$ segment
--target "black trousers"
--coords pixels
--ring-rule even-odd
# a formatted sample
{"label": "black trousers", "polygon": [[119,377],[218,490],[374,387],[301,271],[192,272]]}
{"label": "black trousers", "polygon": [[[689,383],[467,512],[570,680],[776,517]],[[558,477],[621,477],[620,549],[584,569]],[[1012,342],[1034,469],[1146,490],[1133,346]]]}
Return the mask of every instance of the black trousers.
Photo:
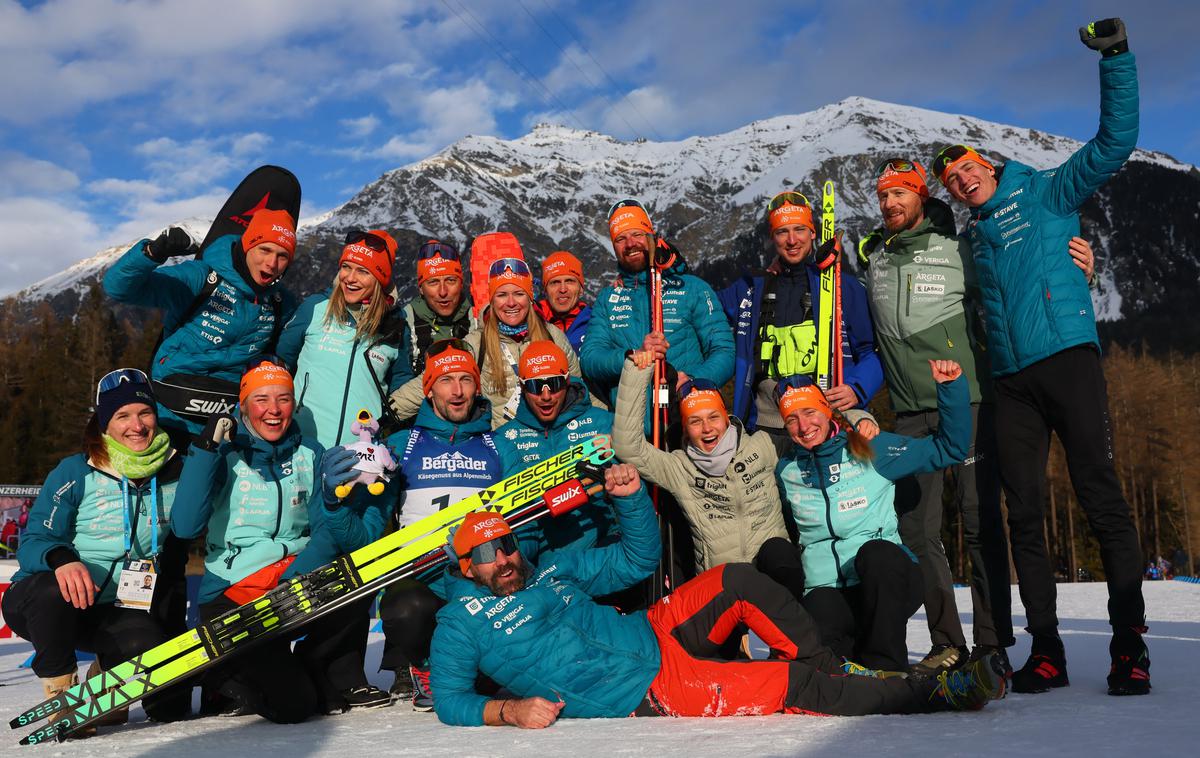
{"label": "black trousers", "polygon": [[[3,613],[5,621],[17,635],[31,642],[35,651],[33,670],[39,678],[49,678],[74,673],[79,668],[75,652],[81,650],[94,653],[102,669],[108,669],[167,640],[165,616],[171,605],[166,596],[168,587],[157,585],[152,611],[120,608],[112,604],[96,604],[82,611],[63,600],[54,572],[38,572],[12,585],[3,595]],[[174,685],[144,698],[143,707],[149,718],[158,721],[171,721],[186,717],[190,710],[190,686]]]}
{"label": "black trousers", "polygon": [[[954,487],[954,501],[962,515],[964,544],[970,560],[974,643],[1005,647],[1014,644],[1011,616],[1011,596],[1008,575],[1008,547],[1002,521],[998,462],[995,445],[995,406],[989,403],[972,405],[974,436],[965,462],[948,468]],[[944,471],[911,476],[896,483],[896,504],[900,535],[905,545],[917,556],[924,582],[924,601],[932,643],[964,646],[965,639],[953,591],[953,579],[942,541]],[[940,426],[937,412],[898,413],[895,432],[906,436],[925,437],[935,434]]]}
{"label": "black trousers", "polygon": [[[292,635],[257,644],[253,649],[211,670],[206,676],[206,684],[226,696],[240,699],[261,716],[276,723],[300,723],[320,710],[335,708],[345,704],[340,691],[368,684],[363,666],[370,620],[367,613],[370,602],[368,598],[340,609],[302,628]],[[236,607],[236,603],[223,595],[199,607],[201,621],[209,621]],[[292,650],[291,639],[304,636]]]}
{"label": "black trousers", "polygon": [[1007,498],[1009,531],[1020,594],[1026,610],[1029,631],[1034,634],[1056,634],[1057,625],[1055,580],[1044,537],[1047,463],[1051,430],[1056,433],[1063,444],[1072,486],[1099,545],[1109,593],[1108,616],[1114,629],[1144,625],[1145,607],[1141,588],[1143,561],[1130,509],[1122,494],[1113,462],[1112,436],[1106,384],[1098,353],[1090,344],[1067,349],[1011,375],[996,380],[997,408],[997,437],[1001,477]]}
{"label": "black trousers", "polygon": [[380,601],[379,613],[385,638],[384,649],[380,669],[402,672],[410,665],[423,666],[427,664],[432,637],[436,624],[436,614],[445,603],[422,582],[412,579],[398,580],[386,589]]}
{"label": "black trousers", "polygon": [[883,540],[870,540],[861,547],[855,559],[855,567],[860,580],[859,584],[842,588],[818,587],[804,595],[803,605],[819,627],[822,643],[838,655],[870,668],[891,671],[904,671],[908,666],[906,635],[907,622],[923,601],[923,580],[918,565],[899,545]]}
{"label": "black trousers", "polygon": [[765,541],[760,547],[754,561],[755,568],[788,590],[797,601],[804,598],[805,576],[799,549],[789,540],[779,537],[775,537]]}

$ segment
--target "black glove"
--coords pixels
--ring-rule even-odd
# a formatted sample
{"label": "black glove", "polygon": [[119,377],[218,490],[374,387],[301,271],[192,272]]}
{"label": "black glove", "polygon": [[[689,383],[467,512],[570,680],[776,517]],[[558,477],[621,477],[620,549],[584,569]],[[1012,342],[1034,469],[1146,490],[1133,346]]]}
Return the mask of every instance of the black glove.
{"label": "black glove", "polygon": [[834,264],[842,256],[841,238],[842,234],[840,231],[835,233],[833,237],[826,241],[816,248],[813,254],[813,264],[819,270],[823,270]]}
{"label": "black glove", "polygon": [[324,502],[328,510],[336,510],[340,505],[341,498],[336,491],[338,487],[356,478],[358,474],[354,468],[358,461],[358,457],[354,450],[341,446],[336,446],[326,450],[322,456],[319,467]]}
{"label": "black glove", "polygon": [[231,440],[237,427],[237,420],[229,414],[214,414],[209,417],[204,429],[197,437],[194,444],[202,449],[212,452],[217,450],[220,445]]}
{"label": "black glove", "polygon": [[160,264],[166,262],[170,257],[194,254],[199,248],[186,231],[178,227],[170,227],[155,239],[146,243],[145,248],[145,253],[148,258]]}
{"label": "black glove", "polygon": [[1121,18],[1110,18],[1091,23],[1079,29],[1080,39],[1087,47],[1100,51],[1105,58],[1110,57],[1129,51],[1125,26]]}

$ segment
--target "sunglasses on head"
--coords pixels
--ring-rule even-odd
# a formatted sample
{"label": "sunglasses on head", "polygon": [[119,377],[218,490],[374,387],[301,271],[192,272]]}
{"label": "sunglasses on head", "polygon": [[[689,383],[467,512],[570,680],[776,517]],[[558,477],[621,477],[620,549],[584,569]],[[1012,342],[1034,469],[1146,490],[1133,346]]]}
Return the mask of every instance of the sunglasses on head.
{"label": "sunglasses on head", "polygon": [[100,395],[115,389],[123,383],[143,385],[149,386],[149,380],[146,374],[141,370],[129,368],[124,368],[110,371],[98,381],[95,402],[99,403]]}
{"label": "sunglasses on head", "polygon": [[772,198],[768,205],[768,214],[785,205],[791,205],[811,207],[811,204],[807,197],[801,193],[793,191],[786,191],[778,194]]}
{"label": "sunglasses on head", "polygon": [[639,201],[632,199],[624,199],[613,204],[610,208],[607,215],[610,220],[619,209],[627,207],[635,207],[645,211],[644,206]]}
{"label": "sunglasses on head", "polygon": [[522,380],[521,385],[524,392],[533,395],[541,395],[544,389],[549,388],[551,393],[556,393],[566,388],[569,382],[569,377],[561,375],[553,375]]}
{"label": "sunglasses on head", "polygon": [[418,251],[418,260],[425,260],[439,257],[445,260],[460,260],[460,254],[458,250],[451,245],[435,240],[431,240],[421,245]]}
{"label": "sunglasses on head", "polygon": [[518,551],[518,541],[515,535],[510,533],[473,547],[470,553],[470,559],[473,564],[485,564],[494,562],[497,557],[497,553],[501,551],[510,556]]}
{"label": "sunglasses on head", "polygon": [[391,254],[384,239],[372,233],[362,230],[352,230],[345,236],[344,246],[348,246],[358,244],[364,246],[373,251]]}
{"label": "sunglasses on head", "polygon": [[780,379],[777,383],[774,393],[777,403],[785,395],[788,389],[795,388],[799,389],[810,386],[815,386],[815,382],[809,377],[805,375],[791,375]]}
{"label": "sunglasses on head", "polygon": [[963,144],[957,144],[948,146],[939,151],[932,162],[933,171],[935,175],[941,176],[947,166],[973,151],[973,149]]}
{"label": "sunglasses on head", "polygon": [[508,271],[517,276],[532,276],[531,271],[527,263],[523,260],[519,258],[502,258],[493,262],[489,268],[488,276],[491,277],[504,275]]}
{"label": "sunglasses on head", "polygon": [[426,351],[427,358],[432,358],[445,352],[451,349],[467,352],[469,355],[473,352],[469,344],[461,338],[449,338],[436,341],[429,346]]}
{"label": "sunglasses on head", "polygon": [[889,169],[898,173],[905,173],[912,172],[917,170],[915,162],[904,159],[890,159],[882,162],[876,167],[876,175],[881,176]]}

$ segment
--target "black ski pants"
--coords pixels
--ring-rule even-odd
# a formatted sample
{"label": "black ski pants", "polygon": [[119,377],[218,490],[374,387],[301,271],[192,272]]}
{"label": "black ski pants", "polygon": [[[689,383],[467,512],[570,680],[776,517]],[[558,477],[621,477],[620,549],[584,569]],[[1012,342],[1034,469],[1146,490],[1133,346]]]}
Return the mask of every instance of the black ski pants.
{"label": "black ski pants", "polygon": [[855,567],[861,582],[853,586],[840,588],[820,587],[811,590],[804,596],[803,605],[819,627],[822,643],[838,655],[870,668],[888,671],[905,671],[908,667],[906,632],[907,622],[920,606],[923,598],[923,580],[918,565],[902,547],[885,540],[870,540],[863,545],[855,558]]}
{"label": "black ski pants", "polygon": [[1111,625],[1117,629],[1143,626],[1145,609],[1141,586],[1143,566],[1139,542],[1129,506],[1122,494],[1113,461],[1112,435],[1106,385],[1098,351],[1089,344],[1067,349],[995,382],[997,398],[997,438],[1001,476],[1007,499],[1009,531],[1020,593],[1027,615],[1028,631],[1036,635],[1057,635],[1056,586],[1044,536],[1047,464],[1051,430],[1057,434],[1064,447],[1070,479],[1080,505],[1098,541],[1109,593],[1108,612]]}
{"label": "black ski pants", "polygon": [[[974,437],[966,461],[948,469],[905,478],[897,482],[895,502],[902,542],[917,556],[924,583],[924,602],[932,643],[965,646],[965,639],[954,596],[953,579],[942,541],[944,473],[949,472],[954,486],[954,501],[962,515],[964,543],[970,560],[970,581],[973,611],[973,637],[975,644],[1007,647],[1015,643],[1012,630],[1007,541],[1003,527],[998,466],[995,445],[995,408],[994,404],[972,404]],[[936,410],[897,414],[895,433],[911,437],[926,437],[937,433],[940,421]]]}
{"label": "black ski pants", "polygon": [[408,674],[405,670],[409,665],[422,666],[427,665],[432,637],[436,624],[436,613],[446,603],[430,590],[426,584],[414,579],[404,579],[394,583],[386,589],[380,601],[379,613],[385,638],[384,649],[380,665],[381,669]]}

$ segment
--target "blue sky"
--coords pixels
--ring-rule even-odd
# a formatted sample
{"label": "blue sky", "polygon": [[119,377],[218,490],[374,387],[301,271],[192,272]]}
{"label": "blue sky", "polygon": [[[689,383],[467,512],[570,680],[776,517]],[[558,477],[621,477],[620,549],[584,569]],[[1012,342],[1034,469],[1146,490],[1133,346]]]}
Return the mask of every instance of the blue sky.
{"label": "blue sky", "polygon": [[1095,54],[1080,45],[1075,28],[1090,20],[1121,14],[1141,70],[1142,146],[1200,165],[1200,87],[1200,4],[1190,1],[1094,2],[846,2],[531,0],[209,0],[0,2],[0,295],[10,293],[97,252],[182,218],[212,215],[237,181],[256,164],[279,163],[298,173],[304,188],[304,217],[332,209],[384,172],[433,154],[467,133],[516,138],[541,120],[596,130],[624,138],[672,139],[728,131],[759,118],[808,111],[852,95],[972,115],[1085,139],[1094,133],[1098,109]]}

